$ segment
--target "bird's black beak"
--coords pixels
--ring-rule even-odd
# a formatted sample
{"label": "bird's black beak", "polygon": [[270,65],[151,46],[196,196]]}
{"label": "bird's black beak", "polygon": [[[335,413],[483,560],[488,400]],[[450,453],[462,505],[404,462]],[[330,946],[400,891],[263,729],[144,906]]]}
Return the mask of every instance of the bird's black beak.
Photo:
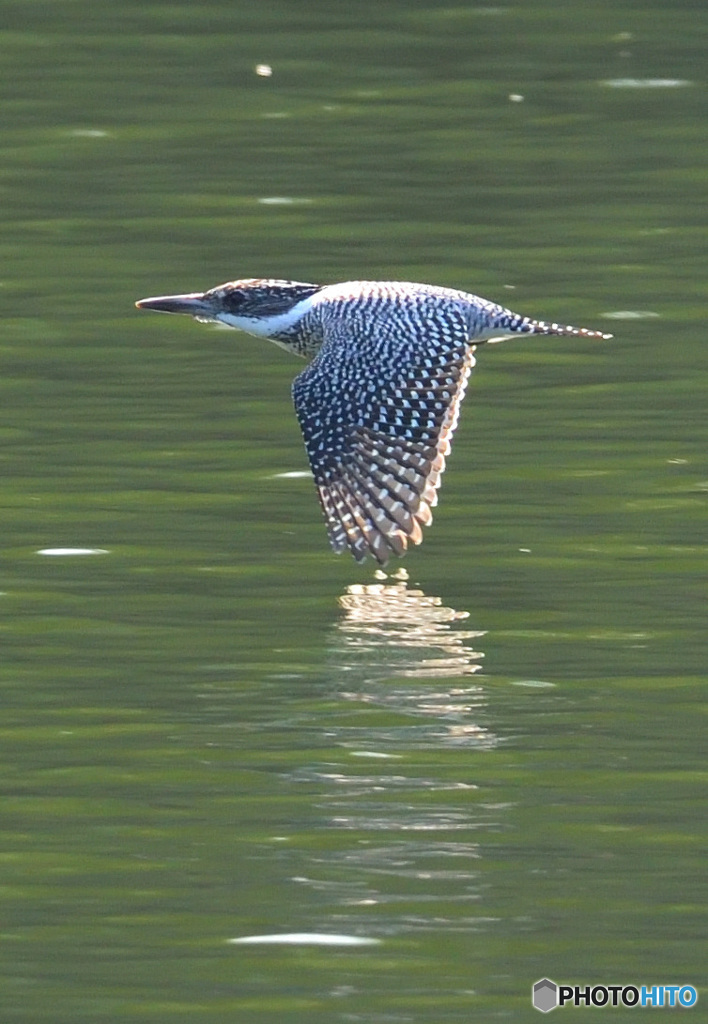
{"label": "bird's black beak", "polygon": [[152,297],[139,300],[135,304],[137,308],[169,313],[177,313],[191,315],[197,317],[209,317],[213,312],[212,306],[205,298],[204,293],[192,293],[179,295]]}

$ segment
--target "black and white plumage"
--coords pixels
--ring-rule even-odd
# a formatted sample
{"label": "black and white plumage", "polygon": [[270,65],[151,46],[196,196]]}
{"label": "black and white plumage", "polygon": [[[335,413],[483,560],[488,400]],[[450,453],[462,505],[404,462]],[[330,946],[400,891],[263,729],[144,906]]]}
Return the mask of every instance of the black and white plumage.
{"label": "black and white plumage", "polygon": [[351,282],[326,286],[270,279],[246,279],[223,284],[206,292],[142,299],[136,306],[164,312],[190,314],[199,320],[220,322],[266,338],[311,361],[293,382],[293,397],[332,546],[338,554],[348,549],[358,562],[371,555],[383,566],[392,553],[403,555],[409,544],[422,541],[422,526],[430,524],[440,481],[478,344],[518,334],[564,335],[605,340],[610,334],[534,320],[472,294],[441,287],[401,282]]}

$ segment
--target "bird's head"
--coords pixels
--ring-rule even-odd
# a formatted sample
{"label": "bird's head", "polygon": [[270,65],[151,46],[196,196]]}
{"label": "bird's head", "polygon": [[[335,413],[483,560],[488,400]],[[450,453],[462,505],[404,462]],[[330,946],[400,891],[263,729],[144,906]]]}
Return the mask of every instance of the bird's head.
{"label": "bird's head", "polygon": [[307,311],[311,297],[321,289],[319,285],[275,279],[242,279],[217,286],[203,293],[193,293],[145,298],[136,302],[137,308],[154,310],[159,312],[187,314],[202,322],[220,322],[256,335],[270,337],[286,331],[296,323]]}

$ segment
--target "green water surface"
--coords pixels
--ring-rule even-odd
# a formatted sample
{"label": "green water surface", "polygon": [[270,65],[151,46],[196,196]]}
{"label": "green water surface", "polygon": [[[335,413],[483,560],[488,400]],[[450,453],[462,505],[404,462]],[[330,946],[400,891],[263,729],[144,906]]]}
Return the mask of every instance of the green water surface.
{"label": "green water surface", "polygon": [[[0,1017],[3,1022],[198,1022],[419,1024],[535,1019],[530,985],[546,975],[560,983],[694,984],[705,1003],[705,725],[708,436],[705,319],[705,57],[708,20],[702,4],[588,0],[484,6],[421,2],[177,2],[18,0],[0,5],[0,252],[0,702],[2,842],[0,852]],[[480,352],[432,527],[423,543],[385,578],[330,553],[288,392],[299,363],[263,341],[132,308],[139,296],[203,289],[228,279],[255,275],[323,282],[360,278],[419,280],[472,290],[527,314],[614,331],[614,342],[530,339]],[[379,940],[372,946],[240,945],[229,939],[286,933],[336,934]],[[91,549],[85,556],[40,554],[55,549]]]}

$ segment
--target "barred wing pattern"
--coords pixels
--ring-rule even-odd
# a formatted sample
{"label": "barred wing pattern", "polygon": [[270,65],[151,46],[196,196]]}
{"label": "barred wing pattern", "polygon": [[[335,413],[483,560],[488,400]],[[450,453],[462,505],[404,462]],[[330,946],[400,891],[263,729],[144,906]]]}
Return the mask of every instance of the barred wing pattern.
{"label": "barred wing pattern", "polygon": [[[468,336],[469,328],[460,314],[435,315],[429,308],[425,324],[407,322],[405,338],[401,338],[399,320],[387,334],[378,323],[375,333],[360,324],[361,337],[334,330],[326,339],[317,357],[293,382],[293,397],[333,550],[339,554],[348,548],[359,563],[369,554],[384,566],[392,552],[402,556],[409,543],[420,544],[423,526],[430,524],[440,481],[474,358]],[[424,337],[417,336],[424,325]]]}

